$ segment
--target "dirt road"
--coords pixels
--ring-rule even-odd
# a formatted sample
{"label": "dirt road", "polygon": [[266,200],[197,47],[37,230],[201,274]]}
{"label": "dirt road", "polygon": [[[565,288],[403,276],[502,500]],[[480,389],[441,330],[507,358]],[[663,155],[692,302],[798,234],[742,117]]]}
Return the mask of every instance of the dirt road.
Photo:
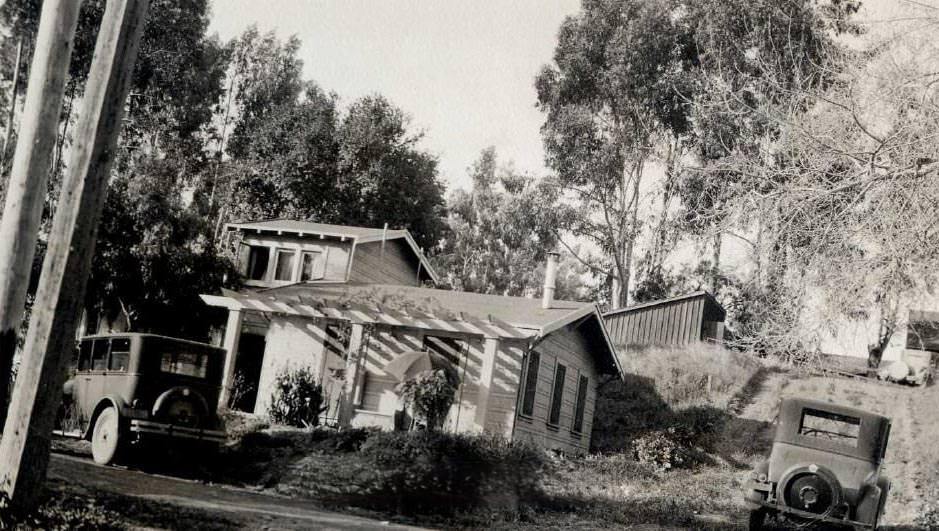
{"label": "dirt road", "polygon": [[[208,485],[202,483],[146,474],[138,471],[96,465],[89,460],[65,455],[53,454],[49,467],[49,478],[55,480],[61,480],[70,484],[126,496],[167,503],[175,506],[215,513],[228,524],[237,527],[257,529],[326,529],[347,530],[378,529],[419,529],[360,517],[323,511],[312,508],[310,502],[266,495],[246,490]],[[175,528],[179,525],[166,521],[166,528]]]}

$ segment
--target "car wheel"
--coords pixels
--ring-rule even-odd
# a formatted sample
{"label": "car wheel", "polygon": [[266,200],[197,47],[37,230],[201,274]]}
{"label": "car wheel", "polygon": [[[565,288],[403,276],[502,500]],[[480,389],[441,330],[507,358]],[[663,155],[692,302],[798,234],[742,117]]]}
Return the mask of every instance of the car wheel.
{"label": "car wheel", "polygon": [[749,531],[762,531],[764,528],[764,524],[766,519],[767,513],[766,509],[758,509],[750,511],[748,526]]}
{"label": "car wheel", "polygon": [[99,464],[107,465],[114,462],[119,450],[121,442],[120,423],[120,418],[118,412],[114,407],[108,407],[101,412],[97,418],[93,429],[92,440],[92,455],[95,462]]}

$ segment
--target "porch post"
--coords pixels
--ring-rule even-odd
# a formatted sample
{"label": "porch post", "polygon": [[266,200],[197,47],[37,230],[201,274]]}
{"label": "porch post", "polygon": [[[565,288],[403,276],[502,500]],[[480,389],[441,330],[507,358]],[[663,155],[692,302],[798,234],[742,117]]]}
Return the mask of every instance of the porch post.
{"label": "porch post", "polygon": [[360,379],[361,364],[359,359],[366,354],[362,352],[364,329],[364,325],[360,323],[352,323],[349,345],[347,352],[342,397],[341,395],[339,422],[342,429],[350,426],[354,412],[356,392]]}
{"label": "porch post", "polygon": [[226,326],[223,347],[226,351],[222,383],[218,402],[217,406],[218,410],[228,409],[231,397],[231,393],[235,372],[236,360],[242,328],[243,318],[243,310],[239,309],[230,309]]}
{"label": "porch post", "polygon": [[499,339],[494,337],[486,337],[484,340],[484,352],[480,374],[475,422],[479,426],[481,431],[485,431],[496,359],[498,353]]}

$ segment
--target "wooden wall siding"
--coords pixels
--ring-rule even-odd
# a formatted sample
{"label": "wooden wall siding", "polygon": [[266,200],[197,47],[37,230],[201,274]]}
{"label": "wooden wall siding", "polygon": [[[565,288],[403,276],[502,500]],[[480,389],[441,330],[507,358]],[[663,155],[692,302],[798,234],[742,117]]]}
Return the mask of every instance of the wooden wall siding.
{"label": "wooden wall siding", "polygon": [[385,241],[385,248],[383,257],[381,250],[381,242],[371,242],[357,245],[352,258],[352,266],[349,280],[355,282],[419,286],[417,276],[418,261],[405,241],[401,239]]}
{"label": "wooden wall siding", "polygon": [[[521,440],[527,440],[541,446],[576,454],[586,453],[589,448],[596,399],[597,371],[586,340],[577,330],[564,329],[551,334],[535,347],[541,355],[533,415],[529,418],[517,414],[514,438]],[[547,423],[554,384],[555,369],[558,361],[567,367],[558,427],[551,427]],[[572,431],[579,375],[587,375],[588,385],[582,433],[578,434]]]}
{"label": "wooden wall siding", "polygon": [[705,300],[703,296],[638,309],[631,311],[605,316],[605,323],[614,345],[681,345],[702,340]]}
{"label": "wooden wall siding", "polygon": [[511,437],[515,417],[522,363],[527,347],[527,343],[523,341],[502,340],[499,346],[493,374],[493,379],[485,422],[484,432]]}
{"label": "wooden wall siding", "polygon": [[308,368],[319,373],[325,335],[323,323],[308,319],[275,315],[271,319],[266,336],[265,350],[259,382],[257,400],[255,406],[255,414],[266,414],[270,403],[271,395],[277,375],[288,368]]}

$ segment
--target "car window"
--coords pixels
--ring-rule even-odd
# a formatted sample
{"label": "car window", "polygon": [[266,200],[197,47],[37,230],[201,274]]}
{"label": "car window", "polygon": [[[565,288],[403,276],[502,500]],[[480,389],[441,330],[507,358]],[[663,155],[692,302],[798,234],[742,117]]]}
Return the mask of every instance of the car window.
{"label": "car window", "polygon": [[861,420],[856,417],[807,408],[803,410],[802,420],[798,434],[809,437],[824,440],[851,447],[857,448]]}
{"label": "car window", "polygon": [[107,365],[108,345],[109,341],[104,339],[94,340],[93,343],[91,361],[91,371],[103,371],[106,369]]}
{"label": "car window", "polygon": [[117,338],[111,340],[111,349],[110,358],[108,366],[108,371],[126,372],[129,363],[131,342],[129,338]]}
{"label": "car window", "polygon": [[206,378],[208,363],[208,355],[200,353],[172,351],[170,352],[164,352],[161,357],[161,371],[163,372],[201,378]]}
{"label": "car window", "polygon": [[91,354],[93,342],[88,340],[80,342],[79,352],[78,367],[78,371],[89,371],[91,364]]}

